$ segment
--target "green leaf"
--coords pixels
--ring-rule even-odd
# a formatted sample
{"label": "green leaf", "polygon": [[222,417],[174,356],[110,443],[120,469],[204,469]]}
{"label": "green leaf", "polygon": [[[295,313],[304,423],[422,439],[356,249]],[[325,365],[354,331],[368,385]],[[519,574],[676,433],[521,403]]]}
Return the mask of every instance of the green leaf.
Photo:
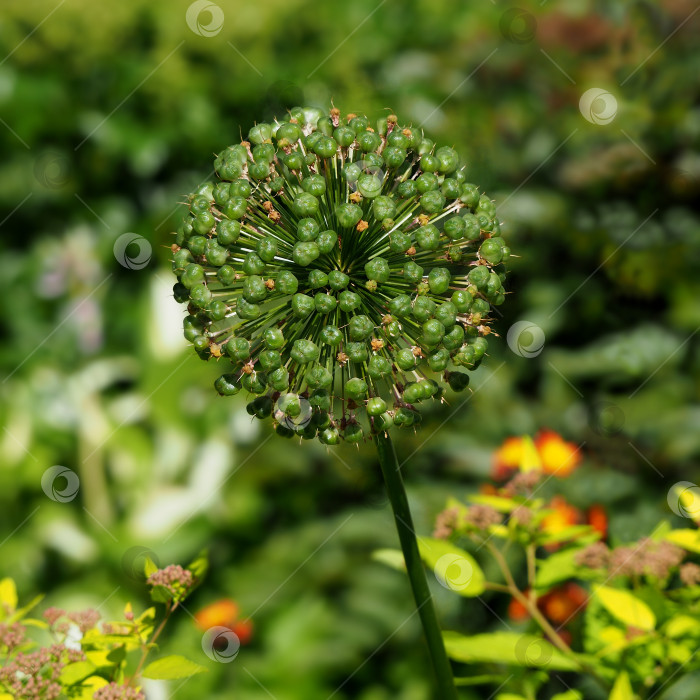
{"label": "green leaf", "polygon": [[579,569],[574,560],[576,556],[583,548],[577,547],[571,547],[549,555],[546,559],[537,561],[537,570],[535,580],[535,587],[541,589],[550,587],[557,583],[576,577]]}
{"label": "green leaf", "polygon": [[608,612],[616,619],[626,625],[634,627],[647,631],[654,629],[656,622],[656,617],[648,605],[628,591],[600,585],[594,588],[594,595]]}
{"label": "green leaf", "polygon": [[371,555],[372,559],[378,562],[400,571],[406,572],[406,568],[404,558],[402,553],[400,550],[388,548],[376,550]]}
{"label": "green leaf", "polygon": [[483,674],[467,677],[456,677],[454,680],[456,686],[467,686],[493,684],[499,686],[503,683],[503,678],[501,674]]}
{"label": "green leaf", "polygon": [[187,593],[188,597],[202,582],[209,568],[209,556],[208,549],[201,550],[195,559],[188,564],[186,568],[192,572],[194,581],[192,586],[188,589]]}
{"label": "green leaf", "polygon": [[69,686],[81,681],[91,675],[96,669],[94,665],[88,661],[80,661],[66,665],[62,670],[60,676],[60,680],[61,684]]}
{"label": "green leaf", "polygon": [[592,543],[600,538],[600,534],[594,530],[590,525],[571,525],[556,532],[537,535],[537,542],[540,544],[552,544],[569,540],[578,540],[579,542]]}
{"label": "green leaf", "polygon": [[523,696],[510,693],[500,693],[496,696],[496,700],[528,700]]}
{"label": "green leaf", "polygon": [[90,676],[83,681],[80,686],[80,695],[76,696],[81,700],[92,700],[93,697],[96,690],[105,686],[108,685],[108,681],[100,676]]}
{"label": "green leaf", "polygon": [[554,695],[550,700],[584,700],[582,695],[578,690],[570,689],[564,692]]}
{"label": "green leaf", "polygon": [[611,692],[609,696],[609,700],[636,700],[636,696],[633,692],[629,677],[626,671],[621,671],[617,677]]}
{"label": "green leaf", "polygon": [[455,632],[447,631],[443,635],[448,656],[454,660],[466,663],[485,662],[507,664],[524,667],[544,668],[548,670],[579,670],[579,664],[573,659],[565,655],[542,637],[511,632],[500,632],[465,636]]}
{"label": "green leaf", "polygon": [[179,655],[172,655],[155,660],[144,669],[142,673],[144,677],[156,680],[167,680],[183,678],[207,671],[208,669]]}
{"label": "green leaf", "polygon": [[677,529],[669,532],[664,536],[666,540],[688,551],[700,553],[700,530],[692,529]]}
{"label": "green leaf", "polygon": [[683,614],[678,614],[669,619],[666,623],[663,629],[666,636],[672,639],[675,638],[689,636],[696,636],[700,630],[700,621],[695,617]]}
{"label": "green leaf", "polygon": [[144,574],[147,579],[149,577],[158,570],[158,566],[155,563],[150,557],[146,557],[144,563]]}
{"label": "green leaf", "polygon": [[439,583],[446,588],[466,597],[477,596],[483,592],[485,579],[483,572],[477,562],[470,554],[446,541],[432,538],[418,538],[418,544],[421,557],[427,566],[432,568]]}
{"label": "green leaf", "polygon": [[[15,622],[21,620],[35,607],[43,600],[45,594],[39,594],[32,599],[29,603],[15,611],[8,619],[9,622]],[[32,621],[26,620],[24,624],[34,624],[34,626],[42,627],[46,627],[43,621]]]}
{"label": "green leaf", "polygon": [[171,591],[164,586],[160,585],[155,585],[152,589],[150,594],[153,601],[159,603],[166,603],[173,599],[173,595]]}
{"label": "green leaf", "polygon": [[500,512],[506,513],[510,512],[522,504],[522,500],[518,501],[514,499],[499,496],[484,494],[474,494],[469,496],[469,500],[471,503],[489,506]]}

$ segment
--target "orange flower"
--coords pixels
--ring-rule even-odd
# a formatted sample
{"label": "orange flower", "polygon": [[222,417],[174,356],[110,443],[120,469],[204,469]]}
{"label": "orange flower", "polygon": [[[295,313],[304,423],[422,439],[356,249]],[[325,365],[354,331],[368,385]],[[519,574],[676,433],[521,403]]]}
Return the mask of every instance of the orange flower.
{"label": "orange flower", "polygon": [[536,470],[561,477],[569,476],[579,464],[582,459],[575,444],[566,441],[556,432],[544,429],[540,431],[533,441],[529,436],[519,437],[508,437],[494,454],[491,475],[495,481],[504,481],[512,476],[515,471],[519,470],[524,472]]}
{"label": "orange flower", "polygon": [[511,598],[508,608],[507,613],[510,619],[516,622],[520,622],[530,618],[529,613],[523,604],[515,598]]}
{"label": "orange flower", "polygon": [[511,437],[506,439],[498,450],[494,454],[491,476],[496,481],[504,481],[510,476],[511,472],[519,468],[523,453],[524,441],[522,437]]}
{"label": "orange flower", "polygon": [[252,635],[252,622],[249,620],[237,620],[239,612],[239,608],[235,601],[228,599],[221,599],[201,609],[194,615],[195,621],[198,627],[203,630],[207,630],[213,627],[226,627],[232,630],[238,637],[242,645],[246,644],[250,639]]}
{"label": "orange flower", "polygon": [[593,529],[601,534],[601,539],[607,538],[608,518],[605,510],[601,505],[595,504],[588,508],[586,522],[593,527]]}
{"label": "orange flower", "polygon": [[550,591],[538,601],[540,608],[545,616],[552,622],[558,625],[563,625],[576,615],[586,603],[588,597],[586,591],[576,584],[568,583]]}
{"label": "orange flower", "polygon": [[575,525],[581,521],[582,515],[578,509],[567,502],[562,496],[556,495],[552,499],[548,506],[553,512],[545,516],[541,523],[541,528],[543,532],[550,534],[555,534],[560,532],[573,525]]}
{"label": "orange flower", "polygon": [[542,430],[537,435],[534,442],[541,459],[543,472],[561,477],[565,477],[571,474],[580,463],[581,459],[578,447],[574,444],[566,441],[556,432],[549,430]]}

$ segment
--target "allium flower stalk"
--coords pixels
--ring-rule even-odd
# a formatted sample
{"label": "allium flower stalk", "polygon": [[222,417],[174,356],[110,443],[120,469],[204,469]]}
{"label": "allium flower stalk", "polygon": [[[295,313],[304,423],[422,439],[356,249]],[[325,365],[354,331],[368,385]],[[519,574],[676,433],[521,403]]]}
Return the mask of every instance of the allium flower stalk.
{"label": "allium flower stalk", "polygon": [[374,129],[365,116],[294,107],[284,120],[254,125],[246,140],[227,148],[213,161],[219,181],[206,184],[188,197],[190,213],[178,231],[173,245],[176,300],[189,304],[183,332],[202,359],[221,361],[224,371],[214,385],[222,396],[244,391],[257,396],[248,406],[249,413],[260,418],[272,416],[277,433],[318,439],[326,445],[361,441],[368,432],[419,424],[418,403],[441,398],[446,388],[462,391],[486,352],[491,306],[504,302],[504,261],[509,257],[493,202],[469,181],[456,151],[450,146],[438,147],[417,128],[401,125],[394,114],[379,120]]}
{"label": "allium flower stalk", "polygon": [[247,411],[260,419],[272,416],[276,432],[287,437],[316,438],[328,446],[373,437],[392,508],[411,586],[431,657],[440,699],[456,700],[457,694],[419,552],[399,466],[388,429],[418,425],[421,417],[415,407],[424,400],[440,400],[448,387],[459,392],[469,385],[469,371],[478,367],[487,349],[491,307],[505,301],[504,262],[509,256],[493,202],[470,181],[455,149],[435,144],[418,128],[401,124],[394,114],[378,120],[374,128],[366,116],[294,107],[283,120],[252,126],[246,139],[218,154],[213,164],[219,180],[204,185],[188,197],[189,214],[177,233],[172,249],[176,299],[188,306],[183,332],[202,359],[219,361],[225,370],[214,384],[220,395],[254,394]]}

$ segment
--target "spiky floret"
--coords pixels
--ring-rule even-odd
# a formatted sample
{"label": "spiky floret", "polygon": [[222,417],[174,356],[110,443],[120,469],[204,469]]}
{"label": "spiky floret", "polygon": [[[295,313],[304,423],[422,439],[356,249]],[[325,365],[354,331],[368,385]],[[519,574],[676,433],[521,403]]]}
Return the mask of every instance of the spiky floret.
{"label": "spiky floret", "polygon": [[257,396],[247,407],[252,416],[273,418],[277,432],[286,436],[318,437],[325,444],[360,441],[365,433],[359,419],[366,414],[365,428],[382,431],[395,426],[412,426],[421,420],[414,406],[425,399],[440,399],[447,384],[454,390],[465,390],[470,377],[460,369],[475,370],[486,351],[490,307],[504,302],[504,262],[511,253],[503,241],[493,202],[470,183],[453,147],[438,147],[417,128],[400,126],[395,114],[379,120],[375,130],[366,117],[350,114],[343,118],[335,107],[327,115],[314,108],[293,108],[284,120],[252,127],[247,140],[228,148],[214,159],[219,181],[202,186],[188,198],[190,212],[175,236],[173,268],[179,280],[174,289],[176,300],[189,304],[184,333],[202,359],[225,358],[233,364],[214,384],[221,395],[234,395],[242,389]]}

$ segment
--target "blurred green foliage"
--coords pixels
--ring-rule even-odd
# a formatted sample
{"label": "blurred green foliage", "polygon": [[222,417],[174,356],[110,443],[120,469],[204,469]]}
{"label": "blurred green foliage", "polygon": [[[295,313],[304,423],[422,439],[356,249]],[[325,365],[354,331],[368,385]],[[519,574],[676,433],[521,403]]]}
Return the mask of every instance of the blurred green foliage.
{"label": "blurred green foliage", "polygon": [[[597,475],[572,489],[571,500],[597,500],[610,509],[612,539],[635,539],[667,512],[666,491],[676,480],[696,477],[700,443],[700,305],[700,231],[697,201],[700,188],[700,55],[695,48],[700,15],[693,0],[523,2],[516,8],[501,2],[456,4],[447,0],[321,4],[292,0],[264,3],[220,2],[224,25],[212,36],[200,36],[186,24],[188,2],[157,0],[35,2],[4,0],[0,39],[0,220],[2,263],[0,278],[0,422],[0,570],[16,579],[27,598],[42,590],[54,605],[100,606],[105,618],[141,593],[132,547],[148,547],[162,563],[185,561],[206,545],[212,552],[212,573],[189,603],[190,612],[220,597],[234,597],[257,626],[254,639],[233,664],[218,664],[176,689],[148,688],[153,697],[225,698],[235,689],[247,698],[340,698],[417,700],[429,696],[428,670],[405,579],[370,559],[371,550],[396,544],[371,446],[327,451],[313,444],[300,447],[273,437],[245,414],[243,399],[220,400],[210,386],[219,372],[183,351],[181,312],[170,297],[169,236],[184,210],[175,204],[207,176],[212,156],[253,124],[300,102],[382,115],[388,107],[463,153],[478,183],[495,196],[513,252],[511,294],[495,327],[502,336],[474,380],[474,396],[435,407],[419,433],[400,437],[418,530],[427,533],[447,494],[471,491],[488,470],[491,451],[504,437],[549,426],[580,444]],[[474,632],[501,625],[484,603],[453,601],[435,588],[445,627]],[[65,465],[80,475],[79,497],[67,503],[51,501],[41,489],[41,476],[51,465]],[[544,350],[530,359],[511,352],[505,336],[517,319],[537,324],[545,334]],[[146,238],[153,257],[143,269],[127,269],[114,258],[114,242],[128,231]],[[201,632],[182,614],[165,642],[169,652],[200,657]],[[578,102],[588,88],[601,88],[615,100],[589,105],[590,119],[610,107],[615,117],[604,125],[585,119]],[[200,15],[200,34],[216,17]]]}

